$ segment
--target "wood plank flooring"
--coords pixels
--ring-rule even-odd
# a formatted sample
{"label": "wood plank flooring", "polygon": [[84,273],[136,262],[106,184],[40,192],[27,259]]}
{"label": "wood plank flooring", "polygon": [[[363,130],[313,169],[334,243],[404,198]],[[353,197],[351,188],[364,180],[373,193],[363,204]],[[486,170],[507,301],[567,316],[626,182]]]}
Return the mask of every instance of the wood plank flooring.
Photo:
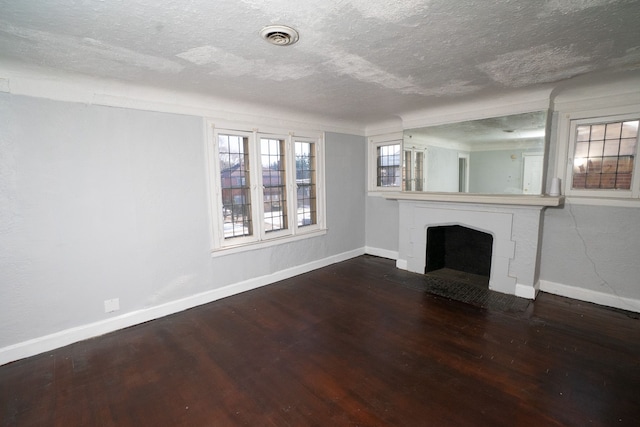
{"label": "wood plank flooring", "polygon": [[640,322],[635,314],[541,293],[525,312],[516,313],[487,310],[404,287],[395,279],[408,273],[395,269],[394,262],[366,255],[246,293],[0,367],[0,417],[2,426],[513,426],[637,426],[640,419]]}

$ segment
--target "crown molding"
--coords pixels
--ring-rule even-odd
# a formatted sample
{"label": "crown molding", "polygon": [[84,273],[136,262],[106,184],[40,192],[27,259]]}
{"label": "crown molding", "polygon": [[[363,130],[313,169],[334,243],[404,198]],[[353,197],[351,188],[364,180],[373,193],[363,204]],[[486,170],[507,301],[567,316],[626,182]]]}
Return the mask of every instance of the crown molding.
{"label": "crown molding", "polygon": [[16,64],[5,63],[0,65],[0,91],[11,94],[69,102],[179,114],[198,116],[214,119],[239,121],[295,129],[332,132],[364,136],[366,131],[361,124],[324,117],[304,114],[279,108],[275,111],[267,107],[196,94],[135,85],[113,80],[101,79],[89,76],[64,73],[56,70],[37,69]]}

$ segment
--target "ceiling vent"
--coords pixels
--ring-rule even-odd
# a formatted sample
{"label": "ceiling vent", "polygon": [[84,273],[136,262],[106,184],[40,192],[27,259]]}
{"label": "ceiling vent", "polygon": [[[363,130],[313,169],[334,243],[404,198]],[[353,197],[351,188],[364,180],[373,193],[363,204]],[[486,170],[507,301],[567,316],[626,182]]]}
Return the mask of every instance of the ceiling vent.
{"label": "ceiling vent", "polygon": [[290,27],[281,25],[271,25],[263,28],[260,32],[261,37],[270,43],[279,46],[286,46],[291,45],[297,42],[299,38],[298,32],[294,29]]}

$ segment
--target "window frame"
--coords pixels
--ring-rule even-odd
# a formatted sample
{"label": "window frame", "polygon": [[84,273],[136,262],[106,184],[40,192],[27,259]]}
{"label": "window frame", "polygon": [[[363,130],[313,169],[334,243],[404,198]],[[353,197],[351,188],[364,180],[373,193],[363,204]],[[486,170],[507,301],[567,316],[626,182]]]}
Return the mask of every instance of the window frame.
{"label": "window frame", "polygon": [[[224,124],[215,124],[211,121],[205,119],[206,133],[206,150],[211,234],[211,255],[215,256],[255,249],[326,234],[326,218],[324,160],[324,133],[311,131],[297,132],[279,129],[265,128],[259,129],[244,125]],[[247,136],[249,140],[248,147],[251,205],[253,224],[253,234],[248,236],[225,238],[219,146],[218,135],[230,135]],[[286,207],[288,213],[285,228],[273,231],[267,231],[262,220],[265,214],[263,173],[261,143],[263,138],[284,140],[285,153]],[[297,226],[297,216],[290,213],[297,213],[295,146],[296,141],[314,143],[316,162],[315,178],[316,192],[316,224]]]}
{"label": "window frame", "polygon": [[[368,138],[368,191],[373,193],[390,192],[398,192],[402,191],[402,176],[403,150],[403,136],[402,132],[398,132],[394,133],[374,136]],[[382,146],[389,146],[392,145],[399,145],[399,155],[400,181],[399,186],[377,186],[377,176],[378,148]]]}
{"label": "window frame", "polygon": [[[324,215],[322,210],[324,205],[324,197],[320,198],[320,193],[323,192],[324,186],[324,174],[323,176],[324,167],[321,167],[323,158],[319,151],[321,147],[316,139],[304,136],[300,136],[292,135],[291,146],[292,144],[291,153],[292,151],[293,166],[289,169],[292,176],[291,181],[296,184],[291,190],[295,199],[296,207],[299,208],[298,204],[298,195],[299,185],[297,182],[297,159],[296,144],[298,143],[314,145],[314,153],[313,153],[315,178],[309,184],[309,188],[315,187],[315,223],[298,225],[298,213],[296,209],[295,215],[290,214],[292,222],[294,222],[297,229],[300,229],[312,231],[320,227],[320,222]],[[323,181],[320,182],[321,176]]]}
{"label": "window frame", "polygon": [[590,125],[595,125],[629,121],[640,120],[640,111],[632,112],[619,112],[605,115],[603,114],[586,114],[571,116],[567,114],[566,121],[567,133],[565,141],[567,141],[566,156],[567,161],[564,162],[564,166],[558,175],[562,177],[564,181],[563,185],[564,195],[571,198],[578,199],[590,199],[603,201],[616,199],[620,200],[637,201],[640,197],[640,163],[638,160],[640,153],[640,131],[636,141],[636,146],[633,160],[631,189],[585,189],[573,188],[573,172],[575,153],[577,130],[577,126]]}

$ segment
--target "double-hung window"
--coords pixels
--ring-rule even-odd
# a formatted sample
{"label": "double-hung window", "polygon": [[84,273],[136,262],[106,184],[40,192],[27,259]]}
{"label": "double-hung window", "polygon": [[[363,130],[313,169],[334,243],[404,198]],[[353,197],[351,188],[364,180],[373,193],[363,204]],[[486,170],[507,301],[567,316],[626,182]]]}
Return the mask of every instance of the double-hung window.
{"label": "double-hung window", "polygon": [[638,198],[640,194],[640,181],[638,171],[639,166],[637,162],[640,146],[638,142],[640,115],[636,114],[600,118],[572,120],[570,125],[569,162],[565,178],[567,195],[573,196],[629,198]]}
{"label": "double-hung window", "polygon": [[388,135],[382,135],[370,138],[369,151],[369,191],[399,191],[402,187],[403,174],[402,161],[402,134],[390,134]]}
{"label": "double-hung window", "polygon": [[322,134],[300,136],[286,132],[278,133],[212,128],[209,156],[211,178],[213,225],[213,251],[251,245],[272,244],[277,241],[305,237],[324,232],[324,200],[322,162]]}

